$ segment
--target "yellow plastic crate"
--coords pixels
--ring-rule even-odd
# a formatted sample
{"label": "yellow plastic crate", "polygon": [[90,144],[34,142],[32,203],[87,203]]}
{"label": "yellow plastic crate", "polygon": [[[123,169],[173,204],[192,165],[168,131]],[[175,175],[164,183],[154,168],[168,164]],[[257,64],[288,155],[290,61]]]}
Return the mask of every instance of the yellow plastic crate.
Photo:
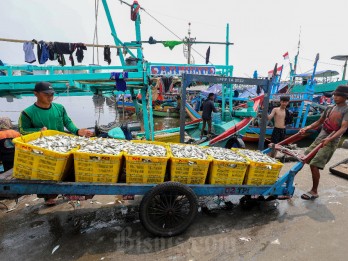
{"label": "yellow plastic crate", "polygon": [[222,160],[215,159],[213,158],[211,165],[209,169],[209,183],[212,184],[229,184],[242,185],[245,177],[245,175],[249,165],[249,162],[237,162]]}
{"label": "yellow plastic crate", "polygon": [[[256,162],[245,156],[244,154],[240,153],[240,155],[241,155],[250,161],[250,163],[247,174],[245,176],[244,184],[249,185],[269,185],[274,184],[277,180],[279,176],[280,171],[283,166],[283,164],[279,162],[275,163]],[[241,149],[236,149],[237,153]]]}
{"label": "yellow plastic crate", "polygon": [[117,155],[103,154],[80,152],[77,150],[73,152],[74,156],[75,178],[75,182],[92,182],[113,183],[117,183],[123,159],[123,152]]}
{"label": "yellow plastic crate", "polygon": [[[171,152],[170,163],[170,169],[171,181],[179,182],[185,184],[204,184],[205,182],[209,167],[212,160],[211,156],[208,156],[208,159],[183,158],[174,157]],[[188,145],[180,144],[183,146],[191,146],[193,145]]]}
{"label": "yellow plastic crate", "polygon": [[72,170],[73,162],[72,152],[64,153],[60,153],[41,148],[27,143],[43,136],[66,135],[74,136],[72,135],[52,130],[46,130],[48,131],[38,132],[12,139],[15,145],[15,155],[13,173],[13,177],[20,179],[35,180],[48,180],[59,181],[63,180],[68,173]]}
{"label": "yellow plastic crate", "polygon": [[166,148],[167,152],[167,157],[157,157],[149,156],[133,155],[126,153],[124,153],[125,160],[126,164],[126,183],[141,183],[156,184],[164,182],[167,164],[169,158],[169,154],[168,147],[165,143],[153,141],[134,140],[133,143],[145,143],[157,145],[160,145]]}

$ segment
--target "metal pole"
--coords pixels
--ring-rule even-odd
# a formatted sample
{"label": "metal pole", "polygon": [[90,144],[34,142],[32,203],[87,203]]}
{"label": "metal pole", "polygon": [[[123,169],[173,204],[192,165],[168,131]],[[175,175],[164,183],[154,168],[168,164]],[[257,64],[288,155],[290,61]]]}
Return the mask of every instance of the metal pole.
{"label": "metal pole", "polygon": [[188,85],[188,80],[186,74],[183,74],[182,77],[181,97],[180,114],[180,143],[184,143],[185,139],[185,127],[186,109],[185,111],[186,105],[186,88]]}
{"label": "metal pole", "polygon": [[345,61],[343,73],[342,78],[342,80],[345,80],[346,71],[347,63],[347,58]]}
{"label": "metal pole", "polygon": [[272,81],[268,81],[268,83],[266,87],[268,89],[264,90],[264,96],[262,112],[259,141],[258,146],[258,150],[260,150],[260,151],[264,149],[265,136],[266,132],[268,114],[269,100],[270,95],[272,86],[276,83],[277,78],[276,76],[277,68],[277,64],[276,64],[273,71]]}
{"label": "metal pole", "polygon": [[122,94],[123,106],[122,105],[123,109],[123,122],[125,119],[125,96],[126,95]]}
{"label": "metal pole", "polygon": [[193,45],[189,42],[191,42],[190,34],[191,36],[190,27],[191,23],[189,23],[188,37],[187,41],[188,49],[188,64],[191,64],[191,58],[190,60],[191,54],[191,45]]}
{"label": "metal pole", "polygon": [[[139,42],[141,43],[141,37],[140,20],[140,13],[138,13],[137,16],[135,23],[136,38],[137,42]],[[140,45],[137,49],[137,58],[139,59],[137,63],[139,65],[141,64],[143,57],[142,48],[141,44]],[[137,4],[136,3],[135,8],[139,5]]]}

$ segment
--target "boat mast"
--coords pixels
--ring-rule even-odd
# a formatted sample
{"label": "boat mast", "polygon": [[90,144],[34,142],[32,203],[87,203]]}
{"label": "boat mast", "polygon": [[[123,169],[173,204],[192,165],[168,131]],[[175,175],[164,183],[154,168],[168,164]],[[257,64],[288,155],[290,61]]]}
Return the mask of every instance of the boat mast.
{"label": "boat mast", "polygon": [[[185,36],[184,41],[184,42],[187,47],[187,64],[191,64],[191,47],[194,42],[195,42],[196,38],[191,38],[191,30],[190,28],[191,24],[189,21],[188,26],[189,26],[188,29],[188,37]],[[185,50],[184,51],[185,53]]]}
{"label": "boat mast", "polygon": [[294,59],[294,67],[292,70],[292,66],[290,62],[290,83],[293,83],[294,77],[295,74],[296,76],[296,72],[298,59],[300,47],[300,41],[301,31],[301,27],[300,29],[299,38],[297,50],[297,53]]}
{"label": "boat mast", "polygon": [[348,55],[337,55],[339,56],[335,56],[330,59],[334,59],[337,60],[345,61],[343,68],[342,81],[345,81],[346,71],[347,63],[348,59]]}

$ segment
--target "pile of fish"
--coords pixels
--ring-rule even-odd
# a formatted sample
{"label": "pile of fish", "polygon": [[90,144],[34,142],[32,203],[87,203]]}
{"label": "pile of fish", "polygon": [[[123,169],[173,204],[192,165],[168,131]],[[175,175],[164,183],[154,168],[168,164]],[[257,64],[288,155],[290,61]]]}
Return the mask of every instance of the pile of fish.
{"label": "pile of fish", "polygon": [[38,147],[57,152],[62,153],[66,153],[75,148],[76,148],[88,140],[88,138],[75,136],[61,135],[54,135],[52,136],[44,136],[28,143],[32,145],[38,146]]}
{"label": "pile of fish", "polygon": [[217,147],[210,147],[205,150],[205,152],[210,155],[215,159],[237,162],[247,162],[247,160],[235,152],[231,150],[223,148]]}
{"label": "pile of fish", "polygon": [[164,157],[167,155],[167,151],[165,147],[160,145],[145,143],[133,143],[129,142],[129,143],[125,149],[126,152],[131,155],[149,156]]}
{"label": "pile of fish", "polygon": [[188,158],[203,159],[207,159],[208,156],[207,155],[204,151],[204,149],[197,146],[189,145],[182,145],[176,144],[172,144],[170,145],[171,151],[174,157],[183,158]]}
{"label": "pile of fish", "polygon": [[251,160],[252,161],[256,162],[271,163],[278,163],[274,158],[270,157],[262,152],[245,149],[241,149],[237,152],[245,156]]}
{"label": "pile of fish", "polygon": [[80,144],[80,149],[77,151],[82,152],[89,153],[106,154],[117,155],[128,148],[129,146],[129,142],[115,139],[102,138],[98,138],[96,139],[86,139],[86,141]]}

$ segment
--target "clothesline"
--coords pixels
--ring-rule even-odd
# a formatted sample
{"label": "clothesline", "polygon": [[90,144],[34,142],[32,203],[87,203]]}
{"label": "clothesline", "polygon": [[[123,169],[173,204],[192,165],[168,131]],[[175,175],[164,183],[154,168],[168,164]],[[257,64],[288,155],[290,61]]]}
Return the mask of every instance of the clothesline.
{"label": "clothesline", "polygon": [[[24,40],[14,39],[0,38],[0,41],[8,42],[23,43],[27,42],[31,42],[33,40]],[[85,46],[90,47],[95,47],[104,48],[105,46],[106,45],[89,44],[84,44]],[[110,48],[122,48],[125,46],[121,46],[109,45]],[[139,47],[129,46],[127,46],[127,48],[131,49],[135,49]]]}

